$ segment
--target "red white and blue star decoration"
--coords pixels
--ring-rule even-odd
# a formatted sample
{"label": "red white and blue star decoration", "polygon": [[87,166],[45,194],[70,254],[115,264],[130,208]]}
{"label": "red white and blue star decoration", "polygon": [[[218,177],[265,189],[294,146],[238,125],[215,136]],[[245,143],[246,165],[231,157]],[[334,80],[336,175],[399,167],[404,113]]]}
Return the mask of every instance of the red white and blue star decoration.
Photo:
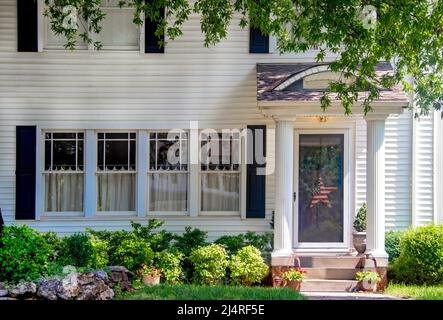
{"label": "red white and blue star decoration", "polygon": [[312,199],[310,203],[310,208],[312,208],[316,206],[316,205],[320,203],[324,204],[327,208],[332,208],[332,206],[328,196],[331,192],[337,190],[337,187],[331,187],[333,186],[327,187],[325,186],[322,177],[319,177],[318,183],[319,187],[318,191],[314,192],[313,195]]}

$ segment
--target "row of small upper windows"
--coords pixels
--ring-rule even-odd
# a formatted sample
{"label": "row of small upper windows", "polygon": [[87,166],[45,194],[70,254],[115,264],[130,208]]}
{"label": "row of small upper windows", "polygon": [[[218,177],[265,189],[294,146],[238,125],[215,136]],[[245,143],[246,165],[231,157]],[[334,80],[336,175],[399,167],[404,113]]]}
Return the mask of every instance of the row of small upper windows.
{"label": "row of small upper windows", "polygon": [[[103,50],[119,50],[138,51],[140,48],[140,27],[133,23],[134,8],[120,8],[115,4],[116,0],[103,0],[101,10],[107,15],[102,22],[102,29],[99,35],[90,35],[95,39],[101,42]],[[61,35],[55,35],[51,28],[50,22],[48,17],[44,17],[44,49],[50,50],[63,49],[67,39]],[[254,29],[250,29],[250,53],[269,53],[269,37],[261,34],[260,30]],[[158,47],[158,38],[152,34],[156,30],[145,30],[145,52],[160,53],[164,52],[163,48]],[[77,24],[79,29],[79,33],[84,33],[87,29],[87,23],[79,18]],[[88,50],[88,45],[79,38],[77,42],[77,50]]]}

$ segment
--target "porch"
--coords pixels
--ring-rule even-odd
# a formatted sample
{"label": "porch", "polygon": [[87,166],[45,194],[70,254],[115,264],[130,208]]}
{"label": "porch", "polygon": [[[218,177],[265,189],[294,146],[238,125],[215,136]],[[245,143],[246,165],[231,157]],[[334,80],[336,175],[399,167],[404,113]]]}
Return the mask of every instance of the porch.
{"label": "porch", "polygon": [[[354,106],[352,116],[343,116],[343,107],[336,100],[324,113],[320,107],[320,99],[329,82],[338,79],[341,75],[328,71],[325,64],[267,64],[257,65],[258,107],[265,117],[271,117],[275,122],[275,195],[274,250],[271,261],[274,282],[289,265],[295,265],[291,255],[295,252],[300,258],[302,267],[306,269],[308,280],[304,282],[302,291],[351,291],[355,289],[355,273],[363,268],[377,269],[383,278],[382,287],[386,284],[388,256],[384,248],[385,218],[385,121],[389,115],[402,113],[409,103],[408,99],[400,89],[384,90],[377,101],[372,104],[374,112],[364,115],[361,103]],[[365,256],[357,256],[352,244],[353,221],[356,210],[355,193],[355,123],[363,118],[366,124],[366,165],[367,240]],[[377,70],[380,74],[392,71],[390,64],[382,63]],[[315,149],[330,150],[322,153],[322,161],[316,161]],[[333,228],[327,228],[326,224],[334,224]]]}

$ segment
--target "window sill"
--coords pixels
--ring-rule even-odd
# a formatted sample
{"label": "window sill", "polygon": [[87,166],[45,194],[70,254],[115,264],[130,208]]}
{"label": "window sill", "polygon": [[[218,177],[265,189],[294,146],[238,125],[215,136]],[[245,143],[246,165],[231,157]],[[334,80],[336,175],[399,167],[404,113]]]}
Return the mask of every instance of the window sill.
{"label": "window sill", "polygon": [[199,214],[199,216],[206,216],[204,217],[213,216],[231,216],[240,217],[240,212],[236,211],[201,211]]}

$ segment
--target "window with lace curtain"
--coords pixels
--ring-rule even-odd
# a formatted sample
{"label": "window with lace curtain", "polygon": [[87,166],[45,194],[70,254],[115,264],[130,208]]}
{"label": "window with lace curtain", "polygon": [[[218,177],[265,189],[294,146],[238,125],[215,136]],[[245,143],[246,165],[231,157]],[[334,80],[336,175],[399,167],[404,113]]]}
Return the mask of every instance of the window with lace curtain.
{"label": "window with lace curtain", "polygon": [[150,132],[149,137],[149,164],[148,168],[149,200],[149,211],[154,212],[186,212],[188,207],[188,178],[189,174],[188,167],[188,132]]}
{"label": "window with lace curtain", "polygon": [[135,211],[136,183],[136,132],[97,132],[97,211],[112,212],[121,212]]}
{"label": "window with lace curtain", "polygon": [[45,212],[79,212],[83,211],[84,169],[84,132],[45,132],[45,157],[44,172],[45,194]]}
{"label": "window with lace curtain", "polygon": [[240,157],[241,143],[239,130],[224,130],[220,132],[202,131],[200,135],[201,155],[200,177],[201,195],[201,211],[220,212],[240,212]]}

